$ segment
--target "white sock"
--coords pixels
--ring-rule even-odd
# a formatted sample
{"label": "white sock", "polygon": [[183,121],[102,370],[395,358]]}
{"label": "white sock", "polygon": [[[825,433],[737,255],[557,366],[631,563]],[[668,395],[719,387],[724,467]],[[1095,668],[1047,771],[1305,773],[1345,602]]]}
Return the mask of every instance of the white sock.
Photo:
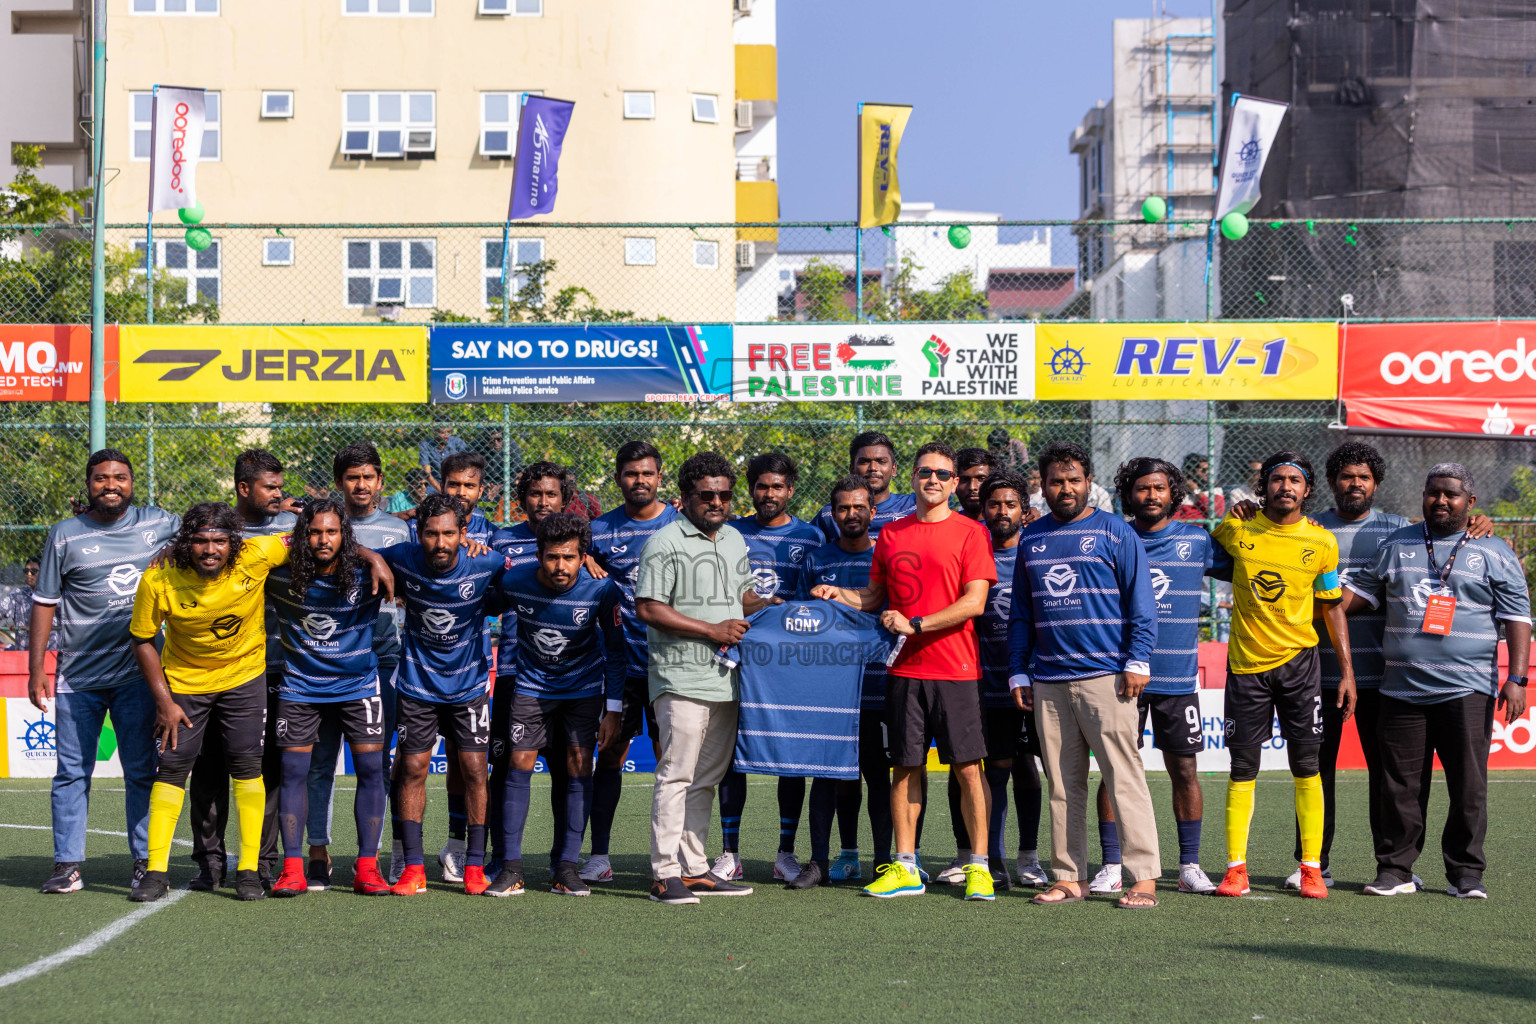
{"label": "white sock", "polygon": [[969,858],[969,864],[974,865],[979,865],[985,868],[988,863],[988,859],[986,855],[982,854],[971,854]]}

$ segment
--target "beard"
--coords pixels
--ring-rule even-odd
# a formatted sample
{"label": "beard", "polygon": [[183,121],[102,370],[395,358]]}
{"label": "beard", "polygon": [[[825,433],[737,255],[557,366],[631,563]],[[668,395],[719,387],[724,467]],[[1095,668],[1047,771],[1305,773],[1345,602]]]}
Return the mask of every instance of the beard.
{"label": "beard", "polygon": [[988,524],[988,529],[995,546],[1004,543],[1017,534],[1021,528],[1021,524],[1008,517]]}
{"label": "beard", "polygon": [[1338,512],[1345,517],[1353,518],[1361,516],[1372,508],[1374,501],[1374,494],[1360,498],[1356,498],[1352,495],[1347,495],[1338,501]]}

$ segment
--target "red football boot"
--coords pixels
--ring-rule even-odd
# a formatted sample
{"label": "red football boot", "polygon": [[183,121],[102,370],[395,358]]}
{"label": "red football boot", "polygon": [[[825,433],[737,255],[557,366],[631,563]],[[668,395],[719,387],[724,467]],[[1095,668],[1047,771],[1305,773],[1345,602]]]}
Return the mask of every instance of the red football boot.
{"label": "red football boot", "polygon": [[416,864],[406,866],[398,882],[389,889],[392,894],[406,896],[427,892],[424,865]]}
{"label": "red football boot", "polygon": [[1327,898],[1329,894],[1319,866],[1301,864],[1300,869],[1301,877],[1300,892],[1303,897],[1312,898]]}
{"label": "red football boot", "polygon": [[270,891],[273,897],[286,898],[303,894],[308,891],[308,883],[305,873],[305,865],[302,857],[289,857],[284,859],[282,872]]}
{"label": "red football boot", "polygon": [[367,895],[387,894],[391,891],[390,886],[378,870],[376,857],[360,858],[356,860],[354,868],[353,891],[358,894]]}
{"label": "red football boot", "polygon": [[466,865],[463,870],[463,882],[465,894],[470,895],[482,895],[489,886],[489,881],[485,876],[483,866],[479,865]]}
{"label": "red football boot", "polygon": [[1249,881],[1246,863],[1229,866],[1223,880],[1215,890],[1214,895],[1226,897],[1238,897],[1248,895],[1250,891]]}

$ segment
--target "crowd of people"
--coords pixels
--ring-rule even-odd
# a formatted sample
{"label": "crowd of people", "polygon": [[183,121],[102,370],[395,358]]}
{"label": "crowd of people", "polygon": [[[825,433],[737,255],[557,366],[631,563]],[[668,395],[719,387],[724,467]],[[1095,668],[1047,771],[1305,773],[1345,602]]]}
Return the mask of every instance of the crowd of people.
{"label": "crowd of people", "polygon": [[[779,844],[772,877],[794,891],[854,881],[868,897],[918,896],[936,881],[983,902],[1018,886],[1044,906],[1108,894],[1124,909],[1156,908],[1164,861],[1141,749],[1149,735],[1170,774],[1180,892],[1234,897],[1250,892],[1247,847],[1261,753],[1277,724],[1294,782],[1297,870],[1285,883],[1305,897],[1327,897],[1336,814],[1333,777],[1346,721],[1354,717],[1369,773],[1369,827],[1378,866],[1372,896],[1415,892],[1434,759],[1443,764],[1451,808],[1442,843],[1448,893],[1484,898],[1487,764],[1494,714],[1524,715],[1532,613],[1522,563],[1476,511],[1476,482],[1457,462],[1428,469],[1419,522],[1373,508],[1387,466],[1375,448],[1352,440],[1330,452],[1321,474],[1294,450],[1253,461],[1246,493],[1214,491],[1205,459],[1132,458],[1100,482],[1083,446],[1053,441],[1034,457],[1000,430],[980,449],[929,442],[907,457],[877,430],[851,439],[847,469],[810,522],[793,515],[800,468],[779,451],[752,456],[742,473],[753,513],[738,517],[738,465],[708,450],[672,469],[646,440],[622,444],[612,466],[622,505],[602,515],[566,466],[522,462],[512,490],[521,521],[498,527],[486,458],[441,429],[391,496],[378,450],[359,442],[334,453],[330,485],[286,498],[283,465],[267,451],[247,450],[234,463],[234,503],[198,503],[181,514],[135,503],[132,460],[109,448],[88,457],[85,510],[50,529],[31,596],[30,635],[58,635],[57,676],[48,676],[43,644],[30,648],[30,699],[56,715],[58,764],[52,791],[54,866],[43,893],[80,891],[97,737],[110,713],[123,766],[132,900],[151,903],[168,893],[171,840],[187,804],[198,870],[189,887],[258,901],[330,888],[334,775],[344,741],[356,776],[354,892],[411,895],[427,890],[426,783],[441,737],[447,757],[447,838],[436,857],[442,878],[472,895],[517,896],[529,889],[522,846],[540,756],[550,776],[549,892],[578,897],[614,880],[610,843],[630,742],[647,734],[657,760],[650,812],[650,899],[671,905],[752,893],[741,853],[748,773],[778,776]],[[1207,744],[1198,690],[1201,619],[1217,579],[1231,584],[1223,742],[1229,756],[1223,878],[1215,883],[1201,867],[1203,799],[1195,762]],[[921,861],[931,747],[949,768],[946,800],[958,855],[931,876]],[[1096,759],[1100,870],[1088,861],[1089,757]],[[1041,860],[1042,771],[1049,796],[1050,848]],[[863,810],[874,841],[871,878],[858,844]],[[240,841],[233,856],[224,848],[232,794]],[[808,809],[810,857],[797,855],[800,821]],[[722,846],[710,857],[717,794]]]}

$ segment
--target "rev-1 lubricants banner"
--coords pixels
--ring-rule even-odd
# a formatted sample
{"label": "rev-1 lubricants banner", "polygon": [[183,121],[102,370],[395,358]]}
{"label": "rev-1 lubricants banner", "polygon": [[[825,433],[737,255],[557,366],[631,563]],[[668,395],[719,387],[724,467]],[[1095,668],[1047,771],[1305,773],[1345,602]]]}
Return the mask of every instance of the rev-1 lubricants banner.
{"label": "rev-1 lubricants banner", "polygon": [[1338,329],[1336,323],[1222,323],[1041,324],[1038,329],[1037,392],[1041,400],[1152,399],[1229,399],[1302,400],[1334,399],[1337,394]]}
{"label": "rev-1 lubricants banner", "polygon": [[1025,401],[1034,397],[1035,326],[1031,324],[977,322],[911,325],[882,323],[831,325],[784,324],[736,327],[732,397],[738,401],[804,401],[980,399]]}
{"label": "rev-1 lubricants banner", "polygon": [[433,403],[480,402],[530,403],[586,401],[711,401],[726,398],[730,379],[732,325],[642,325],[597,326],[555,325],[509,327],[458,325],[434,327],[431,333],[431,391]]}
{"label": "rev-1 lubricants banner", "polygon": [[119,327],[121,399],[130,402],[258,402],[421,403],[427,395],[427,333],[425,327],[125,326]]}

